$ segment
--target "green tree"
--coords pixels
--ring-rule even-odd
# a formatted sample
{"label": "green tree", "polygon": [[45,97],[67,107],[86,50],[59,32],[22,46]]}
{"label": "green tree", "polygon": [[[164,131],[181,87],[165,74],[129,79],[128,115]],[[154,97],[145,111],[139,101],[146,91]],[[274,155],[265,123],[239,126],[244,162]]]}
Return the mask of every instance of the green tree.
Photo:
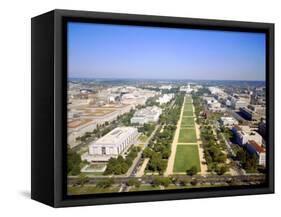
{"label": "green tree", "polygon": [[80,166],[82,161],[81,162],[81,157],[75,152],[69,149],[68,148],[67,155],[67,173],[70,175],[76,175],[80,174],[80,168],[81,170]]}
{"label": "green tree", "polygon": [[167,177],[155,177],[153,181],[153,186],[157,186],[161,185],[165,187],[169,186],[171,183],[171,179]]}
{"label": "green tree", "polygon": [[198,182],[196,179],[192,179],[190,182],[191,185],[196,186]]}
{"label": "green tree", "polygon": [[111,187],[114,183],[114,181],[111,177],[110,179],[106,179],[98,181],[96,184],[97,187],[100,188],[107,188]]}
{"label": "green tree", "polygon": [[196,175],[198,171],[196,166],[192,166],[191,168],[186,171],[187,175],[191,176]]}
{"label": "green tree", "polygon": [[227,173],[228,168],[226,167],[228,166],[222,165],[217,167],[216,171],[218,175],[223,175],[226,171]]}
{"label": "green tree", "polygon": [[78,184],[82,186],[86,185],[85,184],[89,182],[89,178],[84,174],[82,172],[78,177]]}
{"label": "green tree", "polygon": [[190,184],[190,179],[186,177],[187,178],[182,178],[179,180],[179,184],[182,186],[186,186],[189,182]]}
{"label": "green tree", "polygon": [[129,179],[127,183],[128,186],[134,186],[138,188],[139,186],[140,188],[140,183],[141,185],[140,181],[139,181],[136,179]]}

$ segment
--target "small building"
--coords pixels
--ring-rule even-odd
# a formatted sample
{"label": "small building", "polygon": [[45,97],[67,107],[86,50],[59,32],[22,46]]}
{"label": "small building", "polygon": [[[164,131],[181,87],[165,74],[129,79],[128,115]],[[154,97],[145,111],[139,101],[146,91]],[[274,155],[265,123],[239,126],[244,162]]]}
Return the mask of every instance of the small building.
{"label": "small building", "polygon": [[215,87],[209,87],[208,90],[209,90],[211,94],[215,96],[215,98],[223,100],[227,99],[228,95],[220,88],[218,87],[213,86]]}
{"label": "small building", "polygon": [[220,101],[219,103],[218,100],[213,97],[204,97],[203,100],[204,98],[205,102],[207,105],[208,110],[212,111],[213,112],[221,112],[225,110],[221,105]]}
{"label": "small building", "polygon": [[249,109],[258,114],[262,116],[265,116],[266,108],[266,106],[262,105],[254,105],[250,104],[248,107]]}
{"label": "small building", "polygon": [[119,154],[120,155],[121,155],[127,150],[136,142],[138,137],[138,133],[137,128],[131,127],[118,127],[108,133],[107,134],[96,141],[92,142],[89,146],[89,153],[86,157],[85,155],[83,160],[87,160],[89,162],[104,162],[108,161],[111,157],[117,158]]}
{"label": "small building", "polygon": [[144,124],[152,122],[154,123],[158,121],[160,116],[162,113],[162,109],[156,106],[151,106],[139,110],[135,112],[134,116],[131,119],[131,123],[134,124]]}
{"label": "small building", "polygon": [[170,85],[162,85],[162,87],[161,85],[159,89],[164,90],[171,90],[172,88],[172,86]]}
{"label": "small building", "polygon": [[261,135],[255,131],[253,130],[248,126],[240,126],[236,125],[232,128],[232,132],[234,133],[236,141],[240,146],[245,146],[249,140],[252,140],[261,145],[263,140]]}
{"label": "small building", "polygon": [[78,118],[74,119],[69,119],[68,124],[67,122],[68,130],[67,142],[70,148],[72,148],[78,145],[80,142],[78,138],[79,138],[86,134],[84,133],[91,132],[97,127],[97,123],[92,119],[81,119]]}
{"label": "small building", "polygon": [[231,97],[232,108],[235,110],[239,110],[240,108],[247,107],[250,103],[250,95],[240,94],[239,95],[235,94],[235,95]]}
{"label": "small building", "polygon": [[239,109],[242,117],[246,119],[246,120],[255,121],[259,120],[261,117],[262,116],[252,110],[248,108],[244,107],[243,107]]}
{"label": "small building", "polygon": [[219,121],[221,125],[226,126],[230,126],[237,125],[238,123],[238,122],[235,118],[231,117],[221,117]]}
{"label": "small building", "polygon": [[163,96],[159,97],[160,98],[156,101],[159,102],[160,105],[170,102],[174,97],[174,94],[170,93],[172,94],[164,94]]}

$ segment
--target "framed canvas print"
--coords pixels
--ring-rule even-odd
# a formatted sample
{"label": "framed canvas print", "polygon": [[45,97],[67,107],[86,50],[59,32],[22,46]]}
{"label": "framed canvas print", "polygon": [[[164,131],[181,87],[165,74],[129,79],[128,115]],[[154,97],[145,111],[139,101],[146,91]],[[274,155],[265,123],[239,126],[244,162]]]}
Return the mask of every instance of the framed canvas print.
{"label": "framed canvas print", "polygon": [[32,18],[32,190],[31,195],[33,199],[55,207],[153,201],[273,193],[274,189],[274,24],[136,15],[60,10],[55,10],[45,14]]}

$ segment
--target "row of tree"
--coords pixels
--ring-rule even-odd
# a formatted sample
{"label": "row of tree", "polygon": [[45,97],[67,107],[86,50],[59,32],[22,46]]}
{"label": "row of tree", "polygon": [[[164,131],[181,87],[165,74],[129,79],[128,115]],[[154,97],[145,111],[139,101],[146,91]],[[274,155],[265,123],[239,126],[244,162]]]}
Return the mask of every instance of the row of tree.
{"label": "row of tree", "polygon": [[193,94],[193,101],[195,108],[196,119],[197,123],[201,125],[201,139],[203,143],[204,151],[204,156],[207,163],[208,169],[208,171],[215,172],[220,175],[222,175],[229,170],[227,163],[226,165],[226,161],[227,157],[226,154],[222,152],[222,149],[225,149],[225,145],[223,140],[220,137],[220,142],[218,142],[218,138],[215,137],[212,126],[210,124],[209,126],[209,121],[204,117],[204,113],[203,102],[201,96],[206,93],[209,93],[208,89],[201,89],[200,92],[197,92]]}
{"label": "row of tree", "polygon": [[258,159],[256,155],[254,154],[250,154],[246,149],[241,147],[237,152],[236,157],[237,155],[237,158],[241,163],[243,170],[244,168],[246,172],[253,173],[257,172],[258,166]]}
{"label": "row of tree", "polygon": [[201,129],[201,138],[203,143],[205,159],[207,163],[209,172],[210,171],[215,172],[220,175],[224,174],[228,169],[226,162],[227,157],[225,153],[222,152],[221,147],[218,143],[217,140],[214,135],[213,130],[209,127],[203,126]]}
{"label": "row of tree", "polygon": [[143,152],[142,158],[150,158],[147,166],[146,171],[154,172],[158,172],[159,174],[163,174],[166,169],[167,165],[167,161],[171,153],[171,145],[174,135],[176,129],[176,125],[180,115],[181,107],[183,102],[184,96],[182,95],[176,95],[174,106],[166,108],[160,118],[161,127],[157,131]]}
{"label": "row of tree", "polygon": [[73,151],[69,149],[67,151],[67,174],[70,175],[74,175],[72,176],[80,174],[81,165],[82,163],[80,155]]}
{"label": "row of tree", "polygon": [[155,128],[155,124],[151,123],[146,123],[142,126],[138,127],[138,132],[143,133],[146,137],[147,135],[147,137],[151,135],[151,134]]}

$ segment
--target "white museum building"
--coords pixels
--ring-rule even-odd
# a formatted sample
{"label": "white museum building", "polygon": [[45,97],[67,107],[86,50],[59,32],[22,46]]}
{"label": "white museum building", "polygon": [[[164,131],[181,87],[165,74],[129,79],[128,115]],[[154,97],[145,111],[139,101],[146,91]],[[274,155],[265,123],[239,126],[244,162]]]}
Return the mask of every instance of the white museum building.
{"label": "white museum building", "polygon": [[131,127],[117,127],[96,141],[93,141],[89,146],[89,153],[87,156],[83,156],[84,160],[88,160],[86,161],[91,162],[108,161],[111,157],[117,157],[122,154],[137,141],[138,135],[138,133],[137,128]]}

